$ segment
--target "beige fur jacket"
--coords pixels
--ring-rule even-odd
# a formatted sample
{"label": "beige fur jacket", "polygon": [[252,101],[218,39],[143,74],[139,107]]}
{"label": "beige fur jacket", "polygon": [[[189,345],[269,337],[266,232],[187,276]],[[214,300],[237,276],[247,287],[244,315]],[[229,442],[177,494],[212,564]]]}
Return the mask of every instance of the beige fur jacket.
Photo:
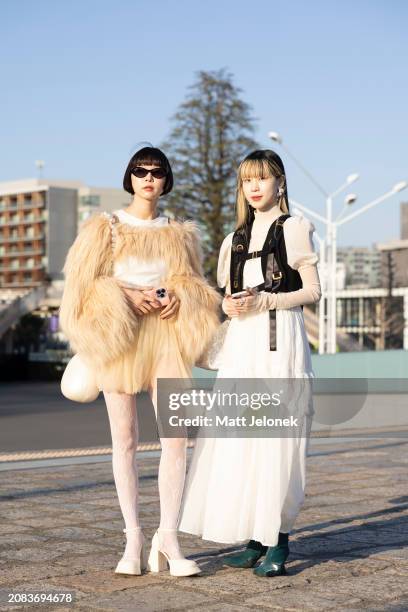
{"label": "beige fur jacket", "polygon": [[86,221],[68,253],[63,271],[65,275],[65,285],[60,310],[60,325],[74,351],[79,353],[97,366],[105,366],[117,360],[137,344],[137,337],[143,323],[144,316],[135,313],[128,298],[112,276],[114,263],[128,256],[165,259],[167,269],[165,286],[176,294],[180,301],[179,313],[168,319],[169,325],[174,325],[179,349],[186,364],[192,367],[204,351],[218,327],[221,296],[206,280],[202,271],[202,255],[198,229],[193,221],[170,221],[169,225],[156,228],[133,227],[121,223],[115,224],[116,232],[115,246],[112,250],[111,231],[108,216],[98,214]]}

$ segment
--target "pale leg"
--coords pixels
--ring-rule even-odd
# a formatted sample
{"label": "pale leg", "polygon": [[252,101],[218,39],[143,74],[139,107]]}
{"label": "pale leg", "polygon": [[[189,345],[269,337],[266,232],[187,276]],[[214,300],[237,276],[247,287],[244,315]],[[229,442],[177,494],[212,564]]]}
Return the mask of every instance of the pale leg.
{"label": "pale leg", "polygon": [[[158,480],[160,503],[160,515],[159,538],[160,548],[166,552],[172,559],[183,559],[184,557],[179,548],[177,537],[177,528],[183,491],[186,472],[186,459],[187,437],[181,438],[160,438],[162,450],[159,468]],[[183,378],[187,372],[169,355],[160,359],[155,374],[155,380],[149,388],[149,392],[157,415],[157,378]]]}
{"label": "pale leg", "polygon": [[139,521],[138,492],[138,471],[136,455],[138,440],[138,426],[136,412],[136,400],[135,395],[113,392],[104,392],[109,419],[112,439],[112,464],[115,483],[119,502],[126,528],[130,530],[126,534],[127,542],[123,559],[136,559],[140,553],[143,537],[141,531],[132,529],[140,526]]}

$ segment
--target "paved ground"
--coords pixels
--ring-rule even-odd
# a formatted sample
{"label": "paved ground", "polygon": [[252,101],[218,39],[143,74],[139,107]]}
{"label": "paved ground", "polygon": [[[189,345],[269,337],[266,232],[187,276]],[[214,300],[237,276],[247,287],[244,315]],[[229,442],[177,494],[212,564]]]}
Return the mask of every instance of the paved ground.
{"label": "paved ground", "polygon": [[[287,576],[275,578],[258,578],[249,570],[236,570],[222,566],[223,556],[233,549],[181,534],[183,550],[201,565],[203,574],[189,578],[174,578],[166,572],[133,577],[114,575],[113,570],[123,551],[122,521],[114,487],[110,462],[63,466],[2,472],[0,490],[0,588],[26,593],[31,590],[72,590],[77,600],[73,606],[59,605],[0,606],[1,610],[17,609],[142,611],[165,610],[220,610],[228,612],[244,610],[408,610],[408,516],[407,457],[408,439],[383,438],[312,444],[308,465],[308,484],[306,501],[293,533]],[[141,513],[146,535],[150,539],[158,523],[157,456],[141,458]]]}

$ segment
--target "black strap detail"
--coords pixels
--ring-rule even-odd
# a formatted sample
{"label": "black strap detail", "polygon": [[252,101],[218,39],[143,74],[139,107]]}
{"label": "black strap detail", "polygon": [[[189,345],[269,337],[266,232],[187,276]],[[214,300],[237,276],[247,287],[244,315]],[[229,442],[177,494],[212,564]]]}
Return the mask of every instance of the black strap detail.
{"label": "black strap detail", "polygon": [[[261,251],[254,251],[248,254],[248,249],[250,241],[252,228],[252,223],[250,223],[234,233],[231,250],[230,276],[231,280],[231,294],[235,293],[243,289],[243,271],[245,262],[249,259],[261,257],[262,272],[265,282],[255,287],[259,291],[264,290],[273,293],[277,292],[282,281],[283,275],[276,256],[278,242],[283,228],[283,224],[290,214],[283,214],[274,221],[269,228],[268,233]],[[269,342],[271,351],[277,351],[276,324],[276,310],[269,310]]]}
{"label": "black strap detail", "polygon": [[251,227],[244,227],[234,233],[231,249],[230,268],[231,289],[231,293],[235,293],[242,290],[243,276],[243,269],[246,258],[250,236]]}
{"label": "black strap detail", "polygon": [[277,349],[277,331],[276,314],[276,310],[269,310],[269,339],[270,351],[276,351]]}
{"label": "black strap detail", "polygon": [[262,250],[258,251],[254,251],[250,253],[247,254],[245,259],[247,260],[255,258],[261,257],[262,253]]}
{"label": "black strap detail", "polygon": [[[283,223],[290,215],[282,215],[276,222],[273,232],[273,236],[274,250],[266,255],[266,265],[263,271],[265,280],[264,286],[266,291],[273,293],[277,292],[282,281],[283,275],[276,258],[275,254],[279,238],[283,228]],[[277,321],[276,310],[269,310],[269,341],[270,351],[277,351]]]}

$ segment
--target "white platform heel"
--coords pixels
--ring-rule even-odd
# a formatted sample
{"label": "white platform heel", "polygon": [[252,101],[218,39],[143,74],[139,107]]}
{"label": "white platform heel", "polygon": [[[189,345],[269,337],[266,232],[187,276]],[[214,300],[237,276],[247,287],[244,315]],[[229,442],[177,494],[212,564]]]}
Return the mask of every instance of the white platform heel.
{"label": "white platform heel", "polygon": [[[147,564],[147,569],[152,572],[158,572],[166,570],[169,564],[170,575],[180,577],[194,575],[202,571],[195,561],[184,558],[182,559],[170,559],[167,553],[161,550],[159,546],[159,536],[157,530],[153,536],[151,548]],[[175,529],[160,529],[160,531],[178,531]]]}
{"label": "white platform heel", "polygon": [[[139,557],[134,559],[121,559],[118,564],[114,572],[120,574],[135,575],[141,575],[142,571],[146,569],[147,565],[145,543],[143,537],[143,540],[140,552]],[[140,526],[135,528],[123,529],[124,533],[135,531],[141,531]]]}

